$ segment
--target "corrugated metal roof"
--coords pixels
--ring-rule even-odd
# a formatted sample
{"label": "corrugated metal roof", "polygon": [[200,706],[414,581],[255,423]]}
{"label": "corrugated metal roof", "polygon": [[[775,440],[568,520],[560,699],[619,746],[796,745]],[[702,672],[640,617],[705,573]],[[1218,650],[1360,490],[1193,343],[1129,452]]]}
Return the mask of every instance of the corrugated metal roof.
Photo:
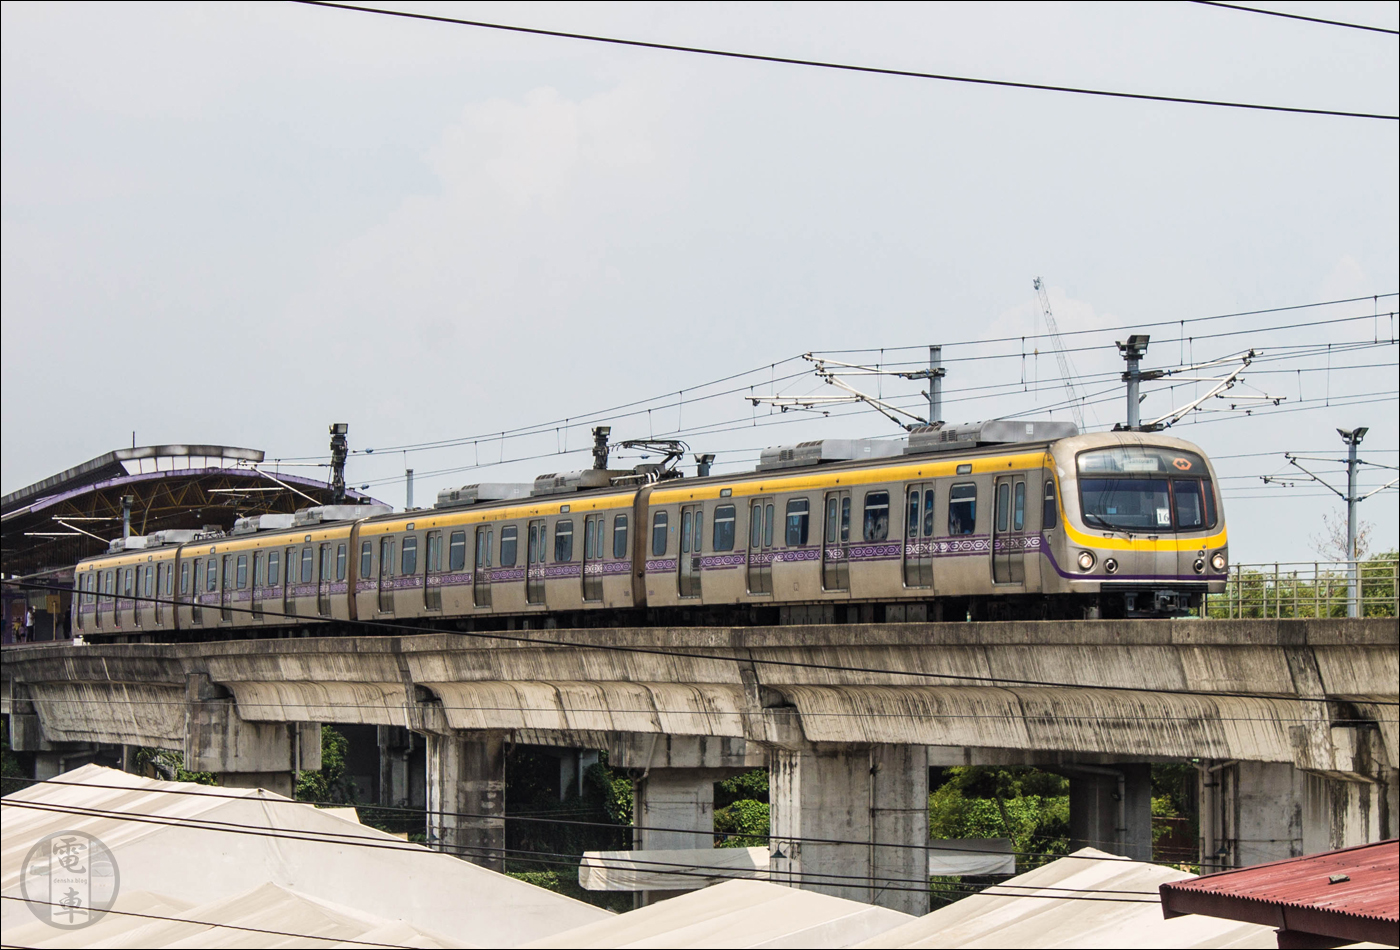
{"label": "corrugated metal roof", "polygon": [[1400,928],[1400,838],[1381,842],[1217,873],[1188,881],[1161,884],[1164,917],[1195,913],[1276,926],[1280,929],[1395,945]]}

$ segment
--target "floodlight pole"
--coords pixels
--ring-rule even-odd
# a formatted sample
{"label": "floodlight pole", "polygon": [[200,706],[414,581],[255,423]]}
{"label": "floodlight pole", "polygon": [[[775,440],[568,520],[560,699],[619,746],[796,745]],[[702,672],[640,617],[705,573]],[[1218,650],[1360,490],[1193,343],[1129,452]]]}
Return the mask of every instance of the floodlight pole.
{"label": "floodlight pole", "polygon": [[1365,426],[1350,430],[1337,430],[1348,447],[1346,500],[1347,504],[1347,530],[1346,553],[1348,561],[1348,618],[1360,617],[1360,599],[1357,542],[1357,524],[1356,509],[1358,502],[1356,480],[1358,461],[1358,447],[1368,430]]}
{"label": "floodlight pole", "polygon": [[1126,430],[1135,431],[1140,428],[1140,383],[1143,377],[1140,367],[1140,363],[1147,350],[1150,336],[1146,334],[1132,334],[1127,341],[1118,341],[1117,345],[1128,366],[1122,378],[1127,384],[1127,407]]}
{"label": "floodlight pole", "polygon": [[332,504],[342,504],[346,498],[345,468],[348,455],[348,423],[336,423],[329,426],[330,438],[332,478],[331,483]]}
{"label": "floodlight pole", "polygon": [[930,383],[928,392],[929,408],[928,421],[930,425],[936,425],[942,423],[943,419],[942,406],[942,382],[946,372],[942,365],[941,345],[929,346],[929,379]]}

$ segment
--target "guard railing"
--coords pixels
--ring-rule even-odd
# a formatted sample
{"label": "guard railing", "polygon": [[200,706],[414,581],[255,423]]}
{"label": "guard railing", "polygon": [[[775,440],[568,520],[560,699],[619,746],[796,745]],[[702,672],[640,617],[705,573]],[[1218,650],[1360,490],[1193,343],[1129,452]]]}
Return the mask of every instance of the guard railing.
{"label": "guard railing", "polygon": [[1347,617],[1351,587],[1350,573],[1354,563],[1358,576],[1358,615],[1362,617],[1400,617],[1397,578],[1398,559],[1393,554],[1360,561],[1279,562],[1231,565],[1225,593],[1209,595],[1202,607],[1201,616],[1223,619],[1252,618],[1257,619]]}

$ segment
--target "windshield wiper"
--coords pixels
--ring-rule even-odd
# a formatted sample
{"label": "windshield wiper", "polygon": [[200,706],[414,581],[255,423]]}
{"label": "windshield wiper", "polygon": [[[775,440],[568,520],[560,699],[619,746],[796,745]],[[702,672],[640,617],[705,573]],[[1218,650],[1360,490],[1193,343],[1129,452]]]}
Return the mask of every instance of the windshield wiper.
{"label": "windshield wiper", "polygon": [[1130,532],[1132,529],[1109,522],[1101,516],[1092,512],[1084,511],[1083,516],[1086,521],[1092,519],[1100,526],[1110,530],[1119,531]]}

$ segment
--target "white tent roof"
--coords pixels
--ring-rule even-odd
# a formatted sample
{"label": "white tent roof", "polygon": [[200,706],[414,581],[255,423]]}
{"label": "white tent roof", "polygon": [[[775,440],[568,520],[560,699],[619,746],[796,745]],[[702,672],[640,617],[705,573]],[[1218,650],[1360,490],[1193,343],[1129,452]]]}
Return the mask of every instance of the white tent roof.
{"label": "white tent roof", "polygon": [[[189,908],[236,899],[280,903],[290,916],[326,913],[327,902],[353,911],[360,923],[344,925],[407,926],[405,934],[443,935],[455,945],[511,946],[614,916],[608,912],[259,789],[218,788],[152,780],[97,766],[86,766],[4,798],[0,813],[4,834],[0,847],[0,895],[19,897],[22,866],[31,846],[50,833],[79,830],[100,839],[112,852],[119,867],[122,891]],[[21,900],[0,900],[0,927],[8,944],[11,929],[37,922]],[[95,931],[91,927],[78,931],[90,946]],[[112,926],[110,914],[95,926]],[[297,932],[293,926],[264,928]],[[240,903],[237,914],[252,912]],[[325,946],[321,938],[307,945]]]}
{"label": "white tent roof", "polygon": [[873,948],[1102,948],[1277,948],[1274,928],[1195,915],[1164,920],[1158,894],[1159,884],[1195,877],[1188,873],[1086,848],[875,936],[857,946]]}
{"label": "white tent roof", "polygon": [[667,900],[603,921],[589,924],[530,943],[527,947],[560,948],[664,947],[669,948],[777,948],[782,947],[833,948],[846,947],[915,918],[894,910],[755,880],[733,880]]}

